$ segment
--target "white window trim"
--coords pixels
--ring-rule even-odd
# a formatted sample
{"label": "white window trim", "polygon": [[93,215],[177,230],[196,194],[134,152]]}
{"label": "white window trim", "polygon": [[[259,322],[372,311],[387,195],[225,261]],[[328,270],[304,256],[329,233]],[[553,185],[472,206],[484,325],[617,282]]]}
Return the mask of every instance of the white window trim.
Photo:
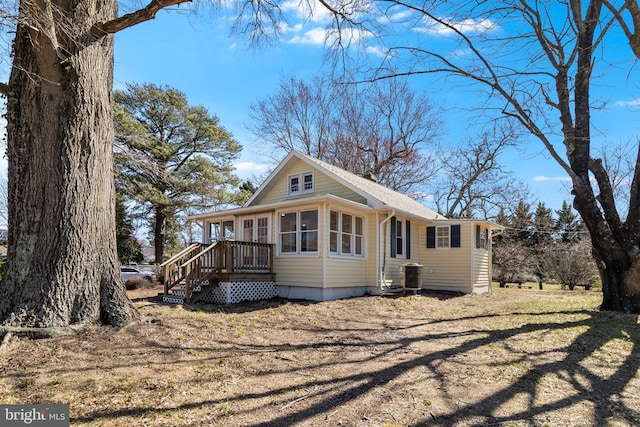
{"label": "white window trim", "polygon": [[[318,257],[320,254],[320,211],[318,207],[311,207],[295,210],[284,210],[276,212],[277,224],[277,240],[276,244],[277,250],[277,256],[284,257]],[[315,251],[301,251],[301,233],[302,233],[300,221],[301,221],[300,214],[308,211],[316,211],[318,216],[318,227],[315,231],[318,237],[318,249]],[[288,214],[291,213],[296,213],[296,229],[295,233],[296,237],[296,252],[282,252],[282,244],[281,235],[282,237],[281,223],[280,219],[283,214]],[[314,231],[312,230],[303,230],[306,231]]]}
{"label": "white window trim", "polygon": [[400,223],[401,229],[402,249],[402,253],[398,252],[399,247],[397,243],[398,239],[397,228],[396,229],[396,259],[406,259],[407,247],[409,243],[407,240],[406,231],[406,219],[396,218],[396,228]]}
{"label": "white window trim", "polygon": [[[441,250],[451,249],[451,227],[450,225],[446,225],[444,226],[436,226],[435,235],[435,249],[443,249]],[[440,230],[441,229],[446,229],[448,230],[447,241],[447,245],[445,246],[441,246],[439,242],[438,230]]]}
{"label": "white window trim", "polygon": [[[336,209],[329,209],[329,221],[327,221],[328,235],[328,246],[329,256],[333,257],[362,259],[366,258],[366,221],[365,217]],[[348,215],[352,217],[352,232],[350,233],[351,239],[351,243],[352,253],[342,254],[342,215]],[[338,213],[338,230],[332,230],[330,224],[330,217],[332,211]],[[331,251],[330,244],[331,235],[333,232],[337,232],[337,252]],[[356,246],[356,237],[360,237],[362,241],[362,254],[355,254]],[[360,235],[356,234],[356,224],[358,217],[362,222],[362,234]]]}
{"label": "white window trim", "polygon": [[480,246],[478,249],[482,249],[487,250],[488,248],[488,229],[484,227],[480,227],[479,230],[479,234],[480,234],[479,238],[479,242]]}
{"label": "white window trim", "polygon": [[[315,177],[313,171],[306,172],[301,172],[303,173],[289,175],[287,181],[287,192],[289,196],[294,196],[304,194],[309,194],[314,193],[315,189]],[[291,182],[293,178],[298,178],[298,191],[291,191]],[[304,189],[305,185],[304,178],[310,176],[311,176],[312,189]]]}
{"label": "white window trim", "polygon": [[[207,235],[207,239],[210,243],[214,243],[218,241],[225,240],[236,240],[236,222],[234,217],[227,218],[208,222],[207,221],[208,226],[206,231]],[[219,224],[220,232],[224,234],[224,223],[229,223],[229,222],[233,223],[233,236],[230,238],[226,238],[223,235],[221,239],[214,239],[214,236],[211,235],[211,231],[212,224]]]}

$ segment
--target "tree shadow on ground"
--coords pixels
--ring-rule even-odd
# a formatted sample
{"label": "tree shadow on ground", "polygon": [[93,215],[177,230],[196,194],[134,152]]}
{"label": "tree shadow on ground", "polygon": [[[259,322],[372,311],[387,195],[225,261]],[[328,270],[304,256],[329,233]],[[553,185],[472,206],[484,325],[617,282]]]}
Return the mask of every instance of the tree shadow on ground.
{"label": "tree shadow on ground", "polygon": [[[472,426],[499,425],[522,422],[526,425],[543,425],[545,414],[588,402],[591,407],[589,425],[599,425],[614,416],[636,426],[640,421],[640,413],[627,405],[621,397],[633,379],[637,379],[640,362],[640,353],[637,348],[640,336],[635,317],[579,310],[540,313],[510,313],[534,319],[508,327],[467,326],[490,320],[493,315],[473,315],[450,319],[432,319],[391,330],[377,328],[381,333],[375,338],[363,340],[354,335],[359,329],[343,328],[325,339],[293,344],[270,344],[240,343],[234,340],[218,341],[230,357],[270,352],[282,354],[312,350],[338,354],[355,354],[363,349],[371,350],[356,362],[364,365],[370,361],[392,360],[382,366],[334,377],[316,378],[312,376],[295,384],[297,390],[312,390],[299,398],[311,403],[303,405],[284,405],[286,411],[277,412],[270,419],[247,424],[254,427],[279,426],[310,423],[321,415],[328,419],[337,409],[381,387],[388,386],[415,369],[421,369],[437,382],[444,399],[457,400],[455,408],[439,413],[429,413],[411,421],[411,426],[449,426],[461,420]],[[451,377],[441,369],[443,362],[458,359],[493,345],[512,352],[514,357],[504,360],[490,360],[485,363],[496,369],[518,365],[522,371],[514,379],[488,395],[475,399],[471,396],[464,403],[450,393]],[[185,411],[207,405],[270,398],[281,402],[282,397],[293,386],[283,386],[260,392],[245,391],[233,397],[214,398],[167,408],[157,408],[143,405],[119,410],[96,411],[83,417],[72,418],[72,422],[87,422],[97,418],[110,419],[166,411]],[[354,360],[328,359],[308,365],[283,366],[280,371],[269,371],[267,375],[291,375],[299,372],[333,368],[343,363],[348,367]],[[625,354],[616,354],[620,359],[600,372],[594,372],[592,358],[598,358],[613,341],[625,342],[628,350]],[[569,340],[558,345],[520,350],[514,348],[518,342],[557,334],[561,337],[563,331],[581,331],[567,335]],[[549,378],[558,378],[573,391],[563,393],[561,398],[552,400],[542,397],[542,391]],[[199,345],[188,349],[203,355],[194,362],[203,363],[220,360],[222,350]],[[233,306],[228,313],[239,313],[274,307],[284,303],[278,300],[248,305],[239,312]],[[501,410],[504,404],[515,399],[527,402],[508,414]],[[321,337],[328,329],[301,327],[300,332],[316,332]],[[457,330],[438,331],[438,325],[448,324],[456,326]],[[560,320],[564,315],[582,315],[578,320]],[[419,333],[407,336],[400,333],[408,330]],[[148,342],[143,345],[162,347],[160,343]],[[440,343],[436,348],[430,348],[429,343]],[[404,359],[393,360],[398,355],[402,355]]]}

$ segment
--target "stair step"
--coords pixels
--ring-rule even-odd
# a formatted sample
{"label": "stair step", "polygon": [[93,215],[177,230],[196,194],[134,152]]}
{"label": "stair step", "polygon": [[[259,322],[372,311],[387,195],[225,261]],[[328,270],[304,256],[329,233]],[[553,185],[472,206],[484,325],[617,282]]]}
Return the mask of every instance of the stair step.
{"label": "stair step", "polygon": [[170,295],[168,296],[163,296],[163,301],[164,303],[173,304],[183,304],[184,302],[184,298],[174,297],[176,296]]}
{"label": "stair step", "polygon": [[[200,285],[196,285],[191,287],[192,292],[201,292],[201,287]],[[185,288],[186,290],[186,285],[182,284],[176,289],[184,292]]]}

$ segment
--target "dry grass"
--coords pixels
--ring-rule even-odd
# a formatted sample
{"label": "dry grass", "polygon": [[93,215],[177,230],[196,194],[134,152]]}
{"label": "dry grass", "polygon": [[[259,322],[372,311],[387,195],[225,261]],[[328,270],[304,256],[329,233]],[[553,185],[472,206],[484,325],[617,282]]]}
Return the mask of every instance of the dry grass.
{"label": "dry grass", "polygon": [[70,403],[72,425],[109,426],[293,426],[630,426],[640,424],[639,329],[636,316],[597,312],[598,292],[540,291],[533,289],[497,289],[490,294],[462,296],[440,294],[400,297],[368,297],[321,303],[273,301],[224,306],[171,307],[139,297],[136,302],[142,314],[159,318],[161,322],[140,324],[121,330],[96,328],[76,336],[33,341],[15,338],[0,351],[0,403]]}

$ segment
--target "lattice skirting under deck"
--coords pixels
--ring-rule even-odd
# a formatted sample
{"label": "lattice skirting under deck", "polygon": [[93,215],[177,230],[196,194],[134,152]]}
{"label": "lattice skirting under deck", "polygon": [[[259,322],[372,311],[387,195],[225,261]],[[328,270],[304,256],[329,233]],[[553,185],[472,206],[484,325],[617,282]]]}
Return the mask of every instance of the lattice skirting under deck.
{"label": "lattice skirting under deck", "polygon": [[271,281],[258,281],[254,282],[222,282],[201,299],[204,303],[223,304],[238,303],[243,301],[266,300],[277,296],[277,290],[275,282]]}

